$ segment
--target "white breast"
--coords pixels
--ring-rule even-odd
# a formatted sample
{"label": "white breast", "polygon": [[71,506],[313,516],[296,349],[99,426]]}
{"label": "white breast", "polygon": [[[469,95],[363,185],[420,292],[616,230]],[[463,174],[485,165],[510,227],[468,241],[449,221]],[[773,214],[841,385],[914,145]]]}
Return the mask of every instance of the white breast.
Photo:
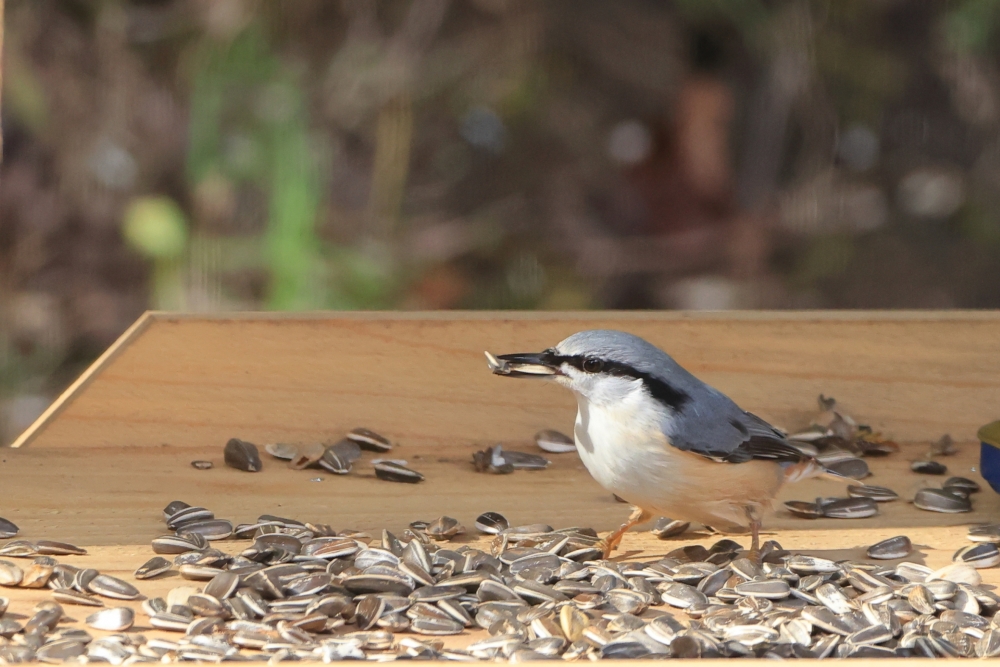
{"label": "white breast", "polygon": [[703,523],[727,530],[745,523],[745,505],[767,506],[781,485],[782,473],[779,464],[767,461],[755,461],[739,464],[719,463],[693,453],[682,451],[669,444],[663,430],[670,431],[671,416],[667,409],[637,388],[614,401],[595,402],[578,395],[578,413],[574,431],[577,448],[582,461],[592,476],[605,488],[627,501],[657,515]]}
{"label": "white breast", "polygon": [[578,395],[578,412],[574,431],[575,439],[581,459],[590,473],[602,486],[623,498],[638,504],[639,499],[647,499],[662,494],[677,471],[661,426],[670,420],[665,408],[644,396],[639,387],[618,400],[597,406]]}

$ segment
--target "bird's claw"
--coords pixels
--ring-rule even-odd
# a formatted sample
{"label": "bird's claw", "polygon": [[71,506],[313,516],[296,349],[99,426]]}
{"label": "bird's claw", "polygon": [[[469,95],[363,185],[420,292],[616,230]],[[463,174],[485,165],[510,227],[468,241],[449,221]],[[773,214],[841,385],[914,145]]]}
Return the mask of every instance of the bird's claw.
{"label": "bird's claw", "polygon": [[611,541],[607,538],[601,538],[595,545],[596,548],[602,551],[602,558],[606,559],[610,558],[612,553],[618,546],[621,540],[619,539]]}

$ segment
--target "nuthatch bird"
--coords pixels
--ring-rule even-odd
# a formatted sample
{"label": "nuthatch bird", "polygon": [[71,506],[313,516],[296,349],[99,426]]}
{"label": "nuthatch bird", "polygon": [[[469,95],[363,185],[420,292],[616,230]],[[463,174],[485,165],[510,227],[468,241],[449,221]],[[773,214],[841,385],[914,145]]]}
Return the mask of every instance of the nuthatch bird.
{"label": "nuthatch bird", "polygon": [[725,532],[741,532],[748,528],[752,535],[751,555],[758,557],[761,517],[784,482],[816,476],[836,476],[815,462],[816,450],[806,443],[791,443],[778,429],[743,409],[722,393],[697,379],[667,354],[641,338],[621,331],[595,330],[576,333],[542,353],[486,355],[493,373],[512,377],[553,379],[574,393],[579,404],[574,430],[577,451],[590,474],[605,488],[635,506],[629,520],[602,542],[606,556],[616,547],[628,529],[657,515],[701,523]]}

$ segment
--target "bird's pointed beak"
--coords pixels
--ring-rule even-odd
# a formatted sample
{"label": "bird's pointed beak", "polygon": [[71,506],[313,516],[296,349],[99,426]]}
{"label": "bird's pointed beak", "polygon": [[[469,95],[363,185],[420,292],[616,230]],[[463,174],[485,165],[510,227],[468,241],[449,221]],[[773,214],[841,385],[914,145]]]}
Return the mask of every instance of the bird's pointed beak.
{"label": "bird's pointed beak", "polygon": [[513,377],[549,377],[560,374],[559,367],[552,352],[532,353],[521,353],[501,355],[497,356],[487,351],[485,353],[490,370],[495,374]]}

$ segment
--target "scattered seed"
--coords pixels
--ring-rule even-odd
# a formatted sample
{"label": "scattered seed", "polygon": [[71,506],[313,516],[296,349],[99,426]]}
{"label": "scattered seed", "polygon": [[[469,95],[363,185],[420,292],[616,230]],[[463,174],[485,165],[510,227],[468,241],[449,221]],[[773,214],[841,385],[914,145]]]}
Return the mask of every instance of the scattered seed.
{"label": "scattered seed", "polygon": [[895,536],[881,541],[869,547],[866,552],[869,558],[878,559],[896,559],[905,557],[912,552],[912,544],[910,539],[906,536]]}
{"label": "scattered seed", "polygon": [[845,477],[859,480],[869,476],[871,473],[868,464],[862,459],[851,456],[842,460],[823,465],[830,471]]}
{"label": "scattered seed", "polygon": [[474,524],[477,529],[483,533],[496,535],[506,530],[510,527],[509,521],[502,515],[496,512],[485,512],[477,517]]}
{"label": "scattered seed", "polygon": [[171,562],[159,556],[156,556],[147,561],[134,572],[134,577],[140,580],[144,580],[153,578],[165,573],[170,570],[172,566]]}
{"label": "scattered seed", "polygon": [[884,487],[864,485],[865,486],[857,486],[851,485],[847,487],[849,497],[855,498],[869,498],[877,502],[889,502],[898,499],[898,494],[894,491]]}
{"label": "scattered seed", "polygon": [[987,525],[975,526],[969,528],[967,538],[975,542],[987,542],[1000,543],[1000,524],[991,524]]}
{"label": "scattered seed", "polygon": [[224,460],[227,465],[238,470],[250,472],[259,472],[262,468],[262,463],[257,448],[254,444],[236,438],[232,438],[226,444],[224,450]]}
{"label": "scattered seed", "polygon": [[369,429],[360,427],[352,430],[345,436],[359,445],[363,449],[370,451],[383,453],[392,450],[392,443],[385,437]]}
{"label": "scattered seed", "polygon": [[511,465],[516,470],[542,470],[548,467],[551,462],[547,459],[539,455],[523,452],[511,450],[502,451],[502,457],[505,463]]}
{"label": "scattered seed", "polygon": [[208,470],[214,467],[212,461],[200,460],[195,460],[191,462],[191,466],[196,469],[201,470]]}
{"label": "scattered seed", "polygon": [[954,454],[958,451],[954,446],[954,441],[949,434],[945,434],[937,441],[931,444],[929,451],[930,456],[945,456]]}
{"label": "scattered seed", "polygon": [[18,527],[10,521],[1,517],[0,518],[0,539],[8,539],[17,535],[19,531]]}
{"label": "scattered seed", "polygon": [[543,451],[550,453],[568,453],[576,451],[576,446],[574,440],[568,436],[558,431],[552,430],[543,430],[536,433],[535,438],[536,445]]}
{"label": "scattered seed", "polygon": [[973,480],[962,477],[950,477],[942,485],[946,490],[960,489],[964,490],[969,494],[978,492],[982,489],[979,484]]}
{"label": "scattered seed", "polygon": [[62,588],[53,590],[53,599],[59,603],[86,606],[101,607],[105,605],[99,598],[72,589]]}
{"label": "scattered seed", "polygon": [[424,480],[424,476],[418,472],[408,468],[387,462],[374,465],[376,476],[380,479],[387,481],[409,483],[417,483]]}
{"label": "scattered seed", "polygon": [[972,566],[978,569],[995,567],[1000,564],[1000,548],[994,543],[987,542],[964,547],[958,550],[953,557],[953,561],[964,563]]}
{"label": "scattered seed", "polygon": [[947,513],[957,513],[968,512],[972,510],[971,502],[966,498],[956,495],[942,489],[925,488],[917,491],[913,502],[916,507],[923,510]]}
{"label": "scattered seed", "polygon": [[823,513],[820,507],[814,502],[792,500],[784,503],[785,508],[794,515],[803,518],[813,519],[822,517]]}
{"label": "scattered seed", "polygon": [[292,460],[298,454],[298,448],[293,445],[282,443],[272,443],[264,446],[265,451],[274,458],[281,460]]}
{"label": "scattered seed", "polygon": [[915,472],[922,474],[937,475],[944,475],[947,471],[947,467],[939,462],[935,461],[914,461],[911,465],[911,469]]}
{"label": "scattered seed", "polygon": [[135,613],[131,608],[125,607],[118,607],[105,609],[90,615],[86,619],[86,624],[95,629],[113,632],[121,632],[130,629],[134,623],[135,617]]}
{"label": "scattered seed", "polygon": [[850,498],[836,500],[824,503],[819,507],[823,517],[834,518],[852,519],[872,517],[878,514],[878,505],[872,498]]}
{"label": "scattered seed", "polygon": [[33,543],[37,554],[42,555],[62,556],[63,555],[86,555],[88,552],[83,548],[67,543],[48,540],[39,540]]}
{"label": "scattered seed", "polygon": [[447,540],[453,537],[464,533],[465,529],[456,519],[446,516],[442,516],[428,524],[426,530],[427,535],[436,540]]}
{"label": "scattered seed", "polygon": [[325,447],[319,443],[315,443],[307,446],[300,447],[289,463],[289,467],[295,470],[302,470],[317,464],[324,455],[326,451]]}
{"label": "scattered seed", "polygon": [[133,586],[127,582],[109,575],[99,574],[90,580],[86,587],[89,592],[109,598],[127,600],[134,600],[142,596],[139,591]]}
{"label": "scattered seed", "polygon": [[661,539],[665,539],[681,535],[688,530],[690,526],[690,522],[672,519],[665,517],[661,517],[656,522],[650,532]]}

